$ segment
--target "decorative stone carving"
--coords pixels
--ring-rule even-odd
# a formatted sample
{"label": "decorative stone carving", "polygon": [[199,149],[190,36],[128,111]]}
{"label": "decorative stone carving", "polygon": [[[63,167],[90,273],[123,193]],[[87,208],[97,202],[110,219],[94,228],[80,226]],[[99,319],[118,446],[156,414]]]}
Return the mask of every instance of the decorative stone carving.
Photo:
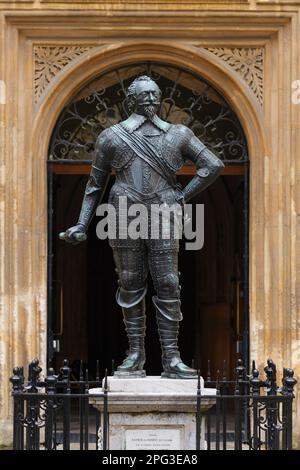
{"label": "decorative stone carving", "polygon": [[241,75],[241,76],[247,83],[257,98],[261,106],[263,102],[263,77],[264,55],[264,50],[262,47],[254,48],[237,47],[233,48],[221,47],[223,48],[206,48],[206,49],[219,57]]}
{"label": "decorative stone carving", "polygon": [[51,81],[61,70],[71,62],[95,46],[43,46],[34,46],[34,82],[35,102],[38,102],[40,97]]}
{"label": "decorative stone carving", "polygon": [[[95,46],[41,46],[34,46],[34,80],[35,102],[37,102],[44,91],[53,78],[66,66],[71,62]],[[261,105],[263,102],[263,74],[264,52],[264,48],[238,48],[240,47],[230,48],[222,47],[220,48],[205,48],[209,51],[216,55],[238,72],[247,83],[257,98]]]}

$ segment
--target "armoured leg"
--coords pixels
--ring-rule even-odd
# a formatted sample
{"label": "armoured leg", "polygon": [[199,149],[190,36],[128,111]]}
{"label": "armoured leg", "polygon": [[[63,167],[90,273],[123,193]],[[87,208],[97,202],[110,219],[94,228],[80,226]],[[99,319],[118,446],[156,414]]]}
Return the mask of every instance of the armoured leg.
{"label": "armoured leg", "polygon": [[162,351],[162,362],[163,370],[162,377],[173,378],[181,378],[186,379],[197,377],[197,371],[187,366],[182,362],[178,348],[178,343],[179,323],[182,319],[180,296],[180,290],[177,263],[177,252],[170,251],[162,253],[151,251],[150,256],[150,268],[154,285],[156,289],[157,295],[153,297],[153,302],[155,306],[157,322]]}
{"label": "armoured leg", "polygon": [[146,325],[145,308],[145,297],[147,290],[145,279],[147,274],[143,260],[143,253],[139,251],[119,250],[114,249],[114,256],[119,277],[119,286],[116,296],[117,303],[122,307],[124,322],[129,344],[129,349],[128,354],[124,361],[117,369],[116,375],[135,376],[145,376],[143,369],[145,361],[145,353],[144,342]]}
{"label": "armoured leg", "polygon": [[[130,373],[139,371],[143,371],[143,367],[145,362],[145,353],[144,342],[146,325],[145,324],[145,296],[147,289],[146,287],[135,291],[127,291],[121,288],[118,289],[117,296],[117,302],[122,307],[123,315],[123,320],[124,322],[129,344],[129,350],[128,355],[121,365],[116,369],[120,372]],[[136,375],[145,375],[144,373]]]}

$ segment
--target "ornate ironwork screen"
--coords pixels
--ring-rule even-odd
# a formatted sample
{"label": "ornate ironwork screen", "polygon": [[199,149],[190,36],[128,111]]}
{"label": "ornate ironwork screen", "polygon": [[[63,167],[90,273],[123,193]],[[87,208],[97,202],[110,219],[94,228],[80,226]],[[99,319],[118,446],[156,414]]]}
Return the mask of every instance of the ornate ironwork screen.
{"label": "ornate ironwork screen", "polygon": [[157,82],[163,93],[160,114],[161,118],[169,122],[185,124],[212,150],[216,152],[224,162],[229,163],[245,162],[248,158],[247,151],[247,145],[244,133],[237,117],[222,96],[205,80],[182,68],[154,62],[148,62],[125,66],[103,74],[90,82],[77,94],[61,113],[51,139],[50,152],[50,160],[91,162],[95,142],[97,137],[102,130],[125,119],[128,115],[126,92],[127,87],[135,77],[146,74],[150,76]]}

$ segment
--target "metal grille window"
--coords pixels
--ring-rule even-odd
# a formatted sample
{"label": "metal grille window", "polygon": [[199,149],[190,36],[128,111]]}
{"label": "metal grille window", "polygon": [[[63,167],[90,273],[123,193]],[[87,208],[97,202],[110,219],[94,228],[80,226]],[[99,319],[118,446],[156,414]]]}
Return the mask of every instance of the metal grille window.
{"label": "metal grille window", "polygon": [[138,76],[146,74],[154,79],[163,92],[161,107],[159,114],[161,118],[171,123],[187,125],[211,150],[216,152],[225,163],[241,163],[247,161],[247,146],[245,136],[237,117],[222,96],[205,80],[182,68],[153,62],[128,65],[100,75],[85,86],[72,100],[65,108],[60,115],[51,140],[50,151],[50,160],[59,161],[72,161],[91,162],[96,138],[102,130],[127,118],[129,114],[126,97],[126,90],[132,80]]}

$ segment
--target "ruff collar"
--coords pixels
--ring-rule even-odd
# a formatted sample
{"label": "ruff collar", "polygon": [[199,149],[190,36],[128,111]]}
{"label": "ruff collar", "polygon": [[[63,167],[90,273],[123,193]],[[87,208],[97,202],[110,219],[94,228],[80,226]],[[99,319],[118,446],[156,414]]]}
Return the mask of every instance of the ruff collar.
{"label": "ruff collar", "polygon": [[150,119],[145,116],[136,113],[132,113],[129,118],[122,122],[121,125],[126,128],[127,131],[131,133],[138,129],[145,121],[149,119],[155,126],[164,132],[168,131],[171,125],[167,122],[162,120],[155,114],[153,118]]}

